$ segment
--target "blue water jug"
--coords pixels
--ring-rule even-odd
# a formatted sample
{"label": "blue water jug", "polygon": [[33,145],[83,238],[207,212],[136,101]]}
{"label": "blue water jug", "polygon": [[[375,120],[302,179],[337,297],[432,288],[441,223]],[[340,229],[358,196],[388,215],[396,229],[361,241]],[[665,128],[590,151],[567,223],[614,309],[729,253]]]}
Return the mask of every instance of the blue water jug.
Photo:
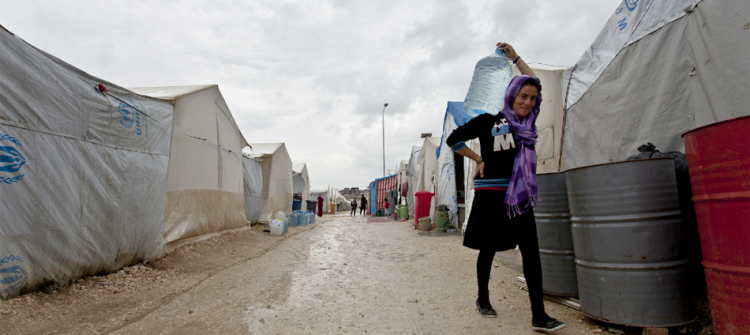
{"label": "blue water jug", "polygon": [[298,225],[298,221],[295,215],[293,214],[292,214],[289,220],[289,226],[292,227],[296,227]]}
{"label": "blue water jug", "polygon": [[309,222],[309,216],[304,213],[299,213],[299,225],[303,226],[307,226]]}
{"label": "blue water jug", "polygon": [[464,110],[473,117],[483,113],[495,114],[503,108],[505,92],[513,75],[510,63],[513,61],[505,56],[504,52],[498,48],[494,53],[482,59],[476,64],[473,76],[463,106]]}

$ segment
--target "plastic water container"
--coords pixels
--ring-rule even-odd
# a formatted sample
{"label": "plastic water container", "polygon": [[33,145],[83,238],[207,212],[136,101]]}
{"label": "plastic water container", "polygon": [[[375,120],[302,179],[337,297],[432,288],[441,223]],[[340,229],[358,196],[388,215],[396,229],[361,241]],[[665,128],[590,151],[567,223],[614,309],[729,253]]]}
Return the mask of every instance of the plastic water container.
{"label": "plastic water container", "polygon": [[283,221],[277,220],[273,220],[270,224],[270,234],[273,236],[281,236],[283,232],[283,228],[284,224]]}
{"label": "plastic water container", "polygon": [[292,227],[295,227],[299,225],[298,215],[295,213],[293,213],[290,218],[289,221],[290,223],[288,224]]}
{"label": "plastic water container", "polygon": [[301,226],[307,226],[309,222],[309,217],[307,214],[300,212],[296,215],[298,215],[298,224]]}
{"label": "plastic water container", "polygon": [[274,219],[282,221],[287,218],[284,212],[280,211],[279,211],[275,214]]}
{"label": "plastic water container", "polygon": [[473,116],[485,113],[495,114],[503,108],[505,92],[513,75],[510,63],[513,61],[504,55],[504,50],[496,49],[494,53],[480,60],[476,65],[469,89],[465,98],[463,107],[466,112]]}
{"label": "plastic water container", "polygon": [[296,210],[301,210],[301,205],[302,201],[300,200],[293,200],[293,210],[298,211]]}
{"label": "plastic water container", "polygon": [[436,211],[437,231],[440,232],[446,232],[450,227],[449,212],[447,211]]}
{"label": "plastic water container", "polygon": [[309,217],[309,222],[310,224],[314,224],[315,222],[315,216],[314,212],[310,211],[308,211],[307,214]]}
{"label": "plastic water container", "polygon": [[290,223],[287,219],[285,222],[284,220],[283,233],[288,233],[288,229],[290,225]]}

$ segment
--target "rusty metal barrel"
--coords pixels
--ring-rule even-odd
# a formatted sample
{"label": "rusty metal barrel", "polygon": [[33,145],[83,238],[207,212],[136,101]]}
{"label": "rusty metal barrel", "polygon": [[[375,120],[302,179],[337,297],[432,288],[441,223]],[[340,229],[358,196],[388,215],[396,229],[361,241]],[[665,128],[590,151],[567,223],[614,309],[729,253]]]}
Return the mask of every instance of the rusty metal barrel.
{"label": "rusty metal barrel", "polygon": [[703,261],[715,334],[747,334],[750,330],[750,117],[746,116],[695,129],[683,135],[688,163],[701,245],[703,256]]}
{"label": "rusty metal barrel", "polygon": [[590,317],[604,321],[629,326],[652,327],[674,326],[692,322],[696,317],[693,300],[689,290],[687,254],[683,247],[683,228],[679,206],[674,163],[670,157],[605,164],[578,168],[566,172],[566,177],[581,310]]}
{"label": "rusty metal barrel", "polygon": [[566,184],[564,172],[537,175],[538,190],[541,200],[534,209],[543,277],[543,288],[545,292],[555,295],[569,297],[578,295],[578,284],[576,276],[575,258],[574,254]]}

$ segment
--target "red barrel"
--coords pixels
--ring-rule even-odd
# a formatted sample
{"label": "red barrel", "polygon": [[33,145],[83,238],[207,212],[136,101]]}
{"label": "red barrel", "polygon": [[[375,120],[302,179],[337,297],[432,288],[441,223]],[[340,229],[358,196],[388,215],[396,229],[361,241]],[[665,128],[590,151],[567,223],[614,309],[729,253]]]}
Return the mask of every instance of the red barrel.
{"label": "red barrel", "polygon": [[703,256],[703,265],[705,270],[715,334],[750,334],[750,116],[745,116],[698,128],[683,134],[689,168]]}
{"label": "red barrel", "polygon": [[416,199],[415,202],[415,223],[422,217],[430,216],[430,210],[431,200],[434,195],[433,193],[425,191],[419,191],[414,194]]}

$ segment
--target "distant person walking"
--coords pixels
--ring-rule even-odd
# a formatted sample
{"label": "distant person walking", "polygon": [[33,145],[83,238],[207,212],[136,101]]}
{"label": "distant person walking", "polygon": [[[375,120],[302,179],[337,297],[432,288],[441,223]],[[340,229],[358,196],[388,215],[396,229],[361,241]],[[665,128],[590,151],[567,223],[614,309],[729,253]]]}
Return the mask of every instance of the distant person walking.
{"label": "distant person walking", "polygon": [[351,205],[352,209],[351,210],[350,216],[356,216],[357,204],[357,202],[356,198],[352,200]]}
{"label": "distant person walking", "polygon": [[364,195],[362,195],[360,201],[360,215],[367,215],[367,200]]}
{"label": "distant person walking", "polygon": [[321,217],[323,216],[323,205],[324,200],[320,193],[319,193],[317,198],[318,202],[317,207],[318,216]]}

